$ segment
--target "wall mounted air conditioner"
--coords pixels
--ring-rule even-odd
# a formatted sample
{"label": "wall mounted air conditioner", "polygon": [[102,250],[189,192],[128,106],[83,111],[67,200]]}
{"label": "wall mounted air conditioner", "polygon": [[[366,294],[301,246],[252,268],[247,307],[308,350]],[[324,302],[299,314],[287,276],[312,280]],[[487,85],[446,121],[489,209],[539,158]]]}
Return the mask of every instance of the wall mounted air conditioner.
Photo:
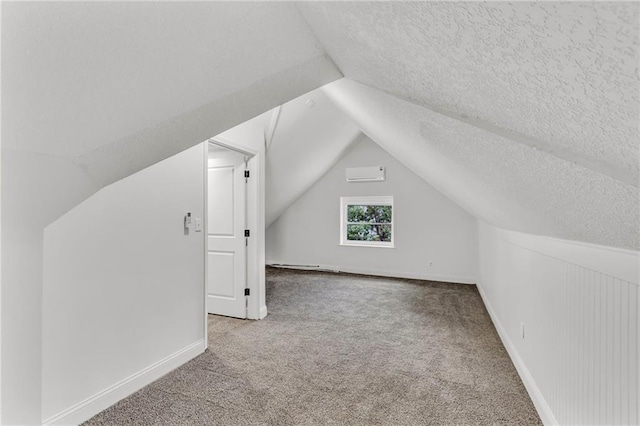
{"label": "wall mounted air conditioner", "polygon": [[373,167],[368,167],[346,168],[346,178],[347,182],[366,182],[381,181],[385,181],[385,167],[381,166],[371,166]]}

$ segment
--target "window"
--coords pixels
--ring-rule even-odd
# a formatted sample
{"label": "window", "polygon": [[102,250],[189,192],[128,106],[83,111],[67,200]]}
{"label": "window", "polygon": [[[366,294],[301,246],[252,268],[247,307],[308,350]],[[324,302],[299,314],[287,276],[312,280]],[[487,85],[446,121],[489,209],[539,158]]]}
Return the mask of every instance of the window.
{"label": "window", "polygon": [[394,247],[393,232],[393,196],[368,196],[366,197],[341,197],[341,217],[341,245],[377,247]]}

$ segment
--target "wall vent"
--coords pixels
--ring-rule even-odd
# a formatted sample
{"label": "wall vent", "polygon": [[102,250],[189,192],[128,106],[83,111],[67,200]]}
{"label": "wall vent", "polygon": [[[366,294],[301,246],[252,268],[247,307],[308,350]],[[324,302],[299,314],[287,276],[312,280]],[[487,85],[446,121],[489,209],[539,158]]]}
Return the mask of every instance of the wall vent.
{"label": "wall vent", "polygon": [[346,178],[347,182],[366,182],[381,181],[385,181],[385,167],[381,166],[374,166],[370,167],[366,167],[346,168]]}

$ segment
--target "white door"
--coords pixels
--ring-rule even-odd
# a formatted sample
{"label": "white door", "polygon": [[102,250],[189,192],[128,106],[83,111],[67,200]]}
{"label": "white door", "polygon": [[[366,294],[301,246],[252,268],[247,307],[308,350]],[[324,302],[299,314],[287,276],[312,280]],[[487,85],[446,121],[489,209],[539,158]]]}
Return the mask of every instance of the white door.
{"label": "white door", "polygon": [[207,260],[208,264],[207,309],[209,313],[241,318],[246,318],[246,299],[245,295],[246,279],[246,248],[245,233],[246,211],[246,180],[244,176],[246,160],[244,155],[231,150],[210,146],[208,164],[208,242]]}

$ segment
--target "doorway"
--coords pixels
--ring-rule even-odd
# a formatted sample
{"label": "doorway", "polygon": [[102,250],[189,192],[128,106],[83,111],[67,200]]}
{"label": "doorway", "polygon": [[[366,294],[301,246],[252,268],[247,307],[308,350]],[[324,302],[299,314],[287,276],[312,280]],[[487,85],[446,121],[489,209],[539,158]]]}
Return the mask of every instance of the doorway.
{"label": "doorway", "polygon": [[249,302],[253,285],[250,272],[250,262],[254,259],[252,255],[255,244],[251,239],[251,218],[257,208],[253,194],[254,185],[250,185],[250,178],[255,177],[256,155],[216,140],[210,140],[207,145],[206,202],[207,209],[206,222],[206,313],[245,319],[252,316],[249,312]]}

